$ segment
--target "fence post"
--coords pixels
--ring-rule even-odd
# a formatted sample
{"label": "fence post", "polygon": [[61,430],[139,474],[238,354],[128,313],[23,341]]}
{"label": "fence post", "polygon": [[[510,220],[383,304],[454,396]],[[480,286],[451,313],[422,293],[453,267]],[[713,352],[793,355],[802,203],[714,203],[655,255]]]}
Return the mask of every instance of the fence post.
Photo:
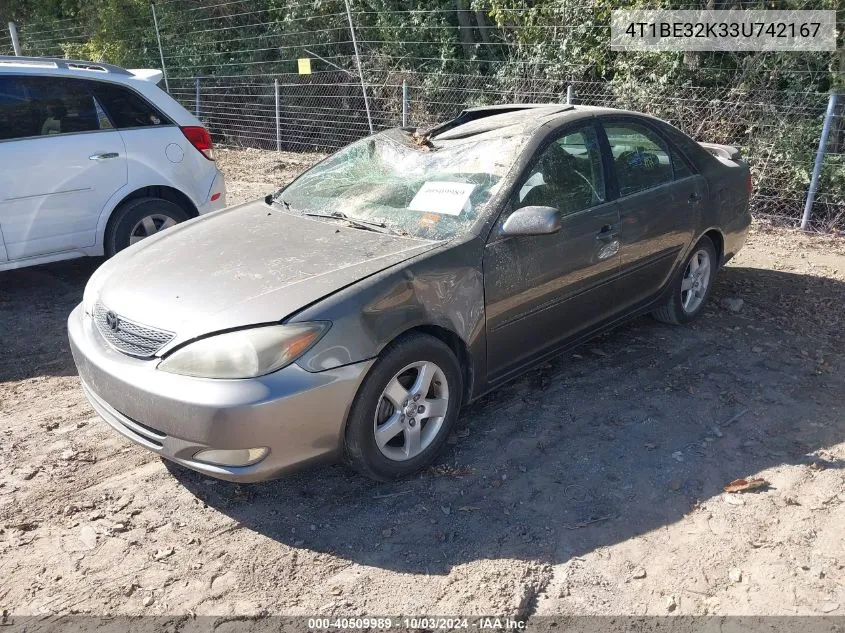
{"label": "fence post", "polygon": [[403,78],[402,87],[402,127],[404,128],[408,126],[408,93],[407,82]]}
{"label": "fence post", "polygon": [[350,7],[349,0],[344,0],[350,30],[351,38],[353,45],[357,68],[360,80],[363,97],[369,126],[370,134],[374,133],[365,82],[364,80],[358,47]]}
{"label": "fence post", "polygon": [[21,51],[18,34],[15,22],[8,22],[8,27],[11,39],[14,52],[15,56],[21,56]]}
{"label": "fence post", "polygon": [[571,84],[567,86],[566,104],[568,105],[572,105],[573,103],[573,87]]}
{"label": "fence post", "polygon": [[195,77],[195,117],[199,119],[201,110],[200,109],[200,77]]}
{"label": "fence post", "polygon": [[826,112],[812,175],[800,228],[806,230],[810,221],[812,210],[824,157],[830,128],[834,115],[837,96],[836,92],[832,92],[829,97],[828,107]]}
{"label": "fence post", "polygon": [[276,151],[279,152],[281,151],[280,116],[280,105],[279,84],[278,79],[274,79],[275,114],[276,138]]}
{"label": "fence post", "polygon": [[158,22],[154,3],[153,1],[150,5],[153,18],[155,31],[160,55],[161,67],[165,84],[166,91],[169,93],[169,84],[164,59]]}

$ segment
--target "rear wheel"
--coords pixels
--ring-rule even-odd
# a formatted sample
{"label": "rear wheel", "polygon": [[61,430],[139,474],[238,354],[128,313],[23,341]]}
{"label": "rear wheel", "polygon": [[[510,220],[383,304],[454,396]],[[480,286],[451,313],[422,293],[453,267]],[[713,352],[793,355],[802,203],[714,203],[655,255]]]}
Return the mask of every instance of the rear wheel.
{"label": "rear wheel", "polygon": [[128,246],[188,219],[188,213],[175,203],[159,198],[146,197],[134,199],[124,203],[116,209],[110,221],[105,238],[105,250],[107,256],[111,256]]}
{"label": "rear wheel", "polygon": [[655,319],[670,324],[685,324],[696,318],[702,311],[710,294],[718,266],[715,248],[709,237],[702,237],[689,256],[682,267],[681,273],[673,282],[673,289],[672,294],[665,304],[652,313]]}
{"label": "rear wheel", "polygon": [[356,470],[376,480],[390,480],[413,473],[431,462],[440,451],[457,419],[462,399],[462,372],[455,355],[445,343],[429,335],[413,334],[390,345],[383,353],[361,386],[350,413],[345,436],[345,459]]}

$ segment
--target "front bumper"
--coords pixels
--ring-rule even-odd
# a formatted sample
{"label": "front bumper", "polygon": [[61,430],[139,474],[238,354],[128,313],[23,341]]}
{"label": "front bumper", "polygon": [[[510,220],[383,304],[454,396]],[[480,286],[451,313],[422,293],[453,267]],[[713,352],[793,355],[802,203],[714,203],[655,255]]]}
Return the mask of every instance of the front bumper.
{"label": "front bumper", "polygon": [[[233,380],[204,379],[171,374],[155,369],[160,359],[144,360],[131,357],[109,347],[80,305],[68,317],[68,330],[71,349],[85,393],[96,412],[123,436],[163,457],[210,476],[236,482],[255,482],[273,478],[309,463],[337,459],[341,452],[345,420],[354,397],[373,360],[312,374],[294,364],[272,374],[255,379]],[[192,459],[199,450],[255,448],[269,446],[269,455],[256,464],[242,467],[216,466]]]}

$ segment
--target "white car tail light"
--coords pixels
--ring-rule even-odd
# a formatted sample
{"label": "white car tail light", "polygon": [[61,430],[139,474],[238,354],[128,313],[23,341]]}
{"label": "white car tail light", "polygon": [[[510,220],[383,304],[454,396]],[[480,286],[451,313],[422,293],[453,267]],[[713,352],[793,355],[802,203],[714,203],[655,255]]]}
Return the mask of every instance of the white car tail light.
{"label": "white car tail light", "polygon": [[181,130],[190,143],[209,160],[214,160],[212,140],[207,129],[200,126],[184,126]]}

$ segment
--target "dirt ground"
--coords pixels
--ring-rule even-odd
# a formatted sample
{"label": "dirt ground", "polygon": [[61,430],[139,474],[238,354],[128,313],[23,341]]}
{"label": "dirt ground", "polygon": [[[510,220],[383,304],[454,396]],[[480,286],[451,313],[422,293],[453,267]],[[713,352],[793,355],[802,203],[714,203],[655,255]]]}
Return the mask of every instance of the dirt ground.
{"label": "dirt ground", "polygon": [[[371,483],[341,466],[325,467],[264,484],[244,486],[211,480],[169,464],[121,438],[94,415],[79,386],[65,336],[65,320],[99,261],[83,260],[0,273],[0,609],[15,614],[210,614],[219,615],[620,614],[845,614],[845,455],[843,311],[845,304],[845,239],[803,235],[756,224],[744,251],[720,274],[710,306],[697,324],[673,328],[643,317],[532,372],[467,408],[438,465],[421,476],[390,484]],[[314,160],[306,155],[222,151],[232,203],[266,194]],[[727,495],[722,486],[740,477],[763,477],[770,485],[752,492]]]}

